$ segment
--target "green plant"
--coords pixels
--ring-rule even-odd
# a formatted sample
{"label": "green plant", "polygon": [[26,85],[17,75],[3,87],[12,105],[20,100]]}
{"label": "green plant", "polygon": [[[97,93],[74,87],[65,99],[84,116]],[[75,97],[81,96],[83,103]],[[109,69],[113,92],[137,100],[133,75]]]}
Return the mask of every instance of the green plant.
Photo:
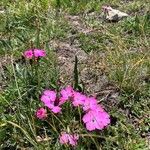
{"label": "green plant", "polygon": [[[5,88],[0,89],[0,145],[0,149],[72,149],[71,147],[61,146],[58,141],[59,133],[64,129],[78,132],[81,138],[79,141],[77,149],[101,149],[105,150],[114,149],[137,150],[148,150],[147,138],[149,126],[149,98],[150,93],[149,80],[150,71],[149,54],[149,14],[148,10],[149,0],[128,2],[116,0],[97,0],[93,1],[91,0],[85,1],[81,0],[77,1],[63,0],[47,0],[43,1],[31,0],[32,1],[18,0],[14,1],[2,0],[2,12],[0,15],[1,19],[0,62],[0,73],[2,68],[4,71],[3,75],[5,82],[1,82],[0,85],[5,83]],[[111,92],[102,98],[97,97],[103,104],[111,116],[111,124],[107,129],[100,132],[95,131],[90,133],[86,131],[84,126],[81,124],[82,110],[78,109],[73,109],[68,102],[62,109],[67,110],[64,116],[58,117],[49,112],[50,117],[48,121],[39,121],[35,116],[35,110],[43,105],[39,101],[42,89],[51,89],[59,91],[61,86],[59,80],[59,73],[56,54],[53,50],[53,43],[63,42],[74,44],[86,52],[87,56],[93,55],[97,59],[96,64],[92,63],[92,68],[99,66],[98,62],[102,60],[105,66],[105,72],[107,72],[108,82],[113,82],[119,90],[119,96],[116,96],[113,91],[107,87],[102,87],[105,89],[99,89],[100,93]],[[100,8],[104,5],[110,5],[115,8],[126,12],[131,16],[117,23],[106,23],[102,18]],[[73,43],[68,42],[72,36],[72,27],[66,17],[66,15],[77,15],[85,23],[85,27],[94,29],[88,34],[76,33]],[[37,47],[47,50],[47,57],[34,62],[28,61],[24,61],[22,57],[24,50]],[[83,76],[80,72],[80,61],[76,56],[74,70],[74,86],[76,89],[86,93],[86,89],[81,85],[80,76]],[[3,60],[5,55],[9,56],[8,62],[4,63]],[[101,76],[98,70],[96,73]]]}

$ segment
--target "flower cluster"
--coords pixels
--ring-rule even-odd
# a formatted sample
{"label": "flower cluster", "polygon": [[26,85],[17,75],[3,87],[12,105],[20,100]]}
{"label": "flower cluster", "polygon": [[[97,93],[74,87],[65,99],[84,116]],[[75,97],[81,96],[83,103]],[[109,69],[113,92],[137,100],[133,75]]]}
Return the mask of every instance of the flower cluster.
{"label": "flower cluster", "polygon": [[46,55],[46,54],[45,50],[35,49],[28,49],[30,50],[26,50],[24,53],[24,57],[28,59],[36,58],[36,59],[41,57],[45,57]]}
{"label": "flower cluster", "polygon": [[61,107],[66,101],[70,101],[74,107],[80,106],[83,110],[85,114],[84,115],[82,119],[86,126],[86,129],[90,131],[96,130],[97,129],[101,130],[105,127],[110,123],[110,117],[108,113],[99,105],[97,101],[94,97],[90,97],[86,96],[83,94],[74,90],[73,89],[71,86],[68,86],[60,91],[60,96],[58,97],[55,91],[49,90],[45,90],[42,95],[41,98],[41,100],[44,104],[47,107],[54,113],[61,113]]}
{"label": "flower cluster", "polygon": [[[43,91],[43,93],[41,97],[41,100],[46,107],[52,111],[50,112],[56,113],[54,114],[61,113],[62,106],[63,104],[68,101],[71,102],[74,107],[81,107],[83,110],[84,114],[82,120],[83,121],[85,125],[87,130],[90,131],[97,130],[101,130],[105,128],[110,122],[110,117],[108,113],[104,110],[100,104],[98,104],[97,99],[93,97],[89,97],[81,93],[74,90],[73,89],[71,86],[68,86],[60,91],[60,94],[52,90],[47,90]],[[79,136],[72,135],[66,134],[68,133],[63,133],[60,137],[60,143],[65,144],[69,144],[75,146],[77,142],[78,138],[77,137]],[[38,114],[37,112],[37,116],[40,120],[41,117],[42,119],[46,116],[39,112]]]}

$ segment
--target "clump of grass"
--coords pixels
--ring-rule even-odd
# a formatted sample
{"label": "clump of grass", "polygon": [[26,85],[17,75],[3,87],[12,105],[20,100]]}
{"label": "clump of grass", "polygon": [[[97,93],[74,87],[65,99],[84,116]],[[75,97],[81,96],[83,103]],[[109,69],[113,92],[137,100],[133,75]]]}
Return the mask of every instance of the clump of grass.
{"label": "clump of grass", "polygon": [[[2,37],[1,41],[2,53],[12,53],[14,52],[15,54],[21,50],[23,51],[23,50],[28,48],[28,45],[31,45],[31,42],[36,43],[37,43],[37,40],[41,40],[40,41],[41,46],[45,44],[45,42],[48,46],[49,41],[52,39],[58,38],[57,39],[65,37],[67,32],[67,23],[64,21],[62,21],[61,16],[59,18],[55,17],[55,12],[50,10],[52,9],[50,8],[49,7],[49,3],[44,2],[42,3],[40,2],[36,5],[34,5],[35,1],[27,3],[24,1],[17,3],[9,3],[9,5],[6,5],[5,13],[2,16],[2,23],[3,21],[2,28]],[[39,45],[36,44],[37,48]]]}
{"label": "clump of grass", "polygon": [[128,33],[132,33],[137,35],[141,34],[144,35],[148,35],[149,33],[149,15],[147,11],[144,15],[145,16],[140,17],[136,15],[135,17],[131,18],[130,18],[126,21],[124,23],[124,30],[128,32]]}

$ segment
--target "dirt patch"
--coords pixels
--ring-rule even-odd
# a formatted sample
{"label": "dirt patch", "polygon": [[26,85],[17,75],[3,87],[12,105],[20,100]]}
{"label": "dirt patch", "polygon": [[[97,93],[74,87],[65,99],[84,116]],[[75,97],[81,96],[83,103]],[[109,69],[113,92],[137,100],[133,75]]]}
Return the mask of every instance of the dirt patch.
{"label": "dirt patch", "polygon": [[69,23],[72,28],[73,29],[79,33],[87,34],[93,31],[93,29],[87,26],[82,20],[80,16],[76,16],[66,15],[65,18]]}
{"label": "dirt patch", "polygon": [[75,56],[77,56],[79,61],[79,65],[80,64],[84,63],[87,58],[87,54],[78,47],[75,45],[71,45],[70,43],[58,41],[51,41],[51,45],[55,50],[57,55],[59,68],[60,72],[61,83],[62,82],[67,84],[71,84],[73,80],[73,74],[74,64]]}
{"label": "dirt patch", "polygon": [[[86,92],[92,95],[99,95],[100,98],[104,98],[114,96],[114,97],[118,95],[118,92],[115,90],[111,90],[114,88],[112,84],[112,89],[106,89],[109,82],[108,79],[106,66],[104,61],[105,55],[105,53],[101,52],[93,52],[89,54],[85,53],[85,51],[80,48],[80,45],[77,36],[80,34],[88,34],[92,32],[97,32],[97,30],[86,26],[82,21],[81,17],[79,16],[72,16],[68,15],[64,17],[68,22],[70,25],[72,29],[76,31],[76,36],[70,32],[68,39],[65,41],[51,41],[50,44],[56,52],[58,60],[58,64],[60,69],[60,81],[65,84],[71,84],[73,81],[73,73],[75,56],[77,56],[79,61],[78,62],[79,77],[80,81],[84,86],[86,90]],[[72,39],[74,40],[70,40],[70,37],[75,37]],[[100,93],[104,93],[100,95]]]}

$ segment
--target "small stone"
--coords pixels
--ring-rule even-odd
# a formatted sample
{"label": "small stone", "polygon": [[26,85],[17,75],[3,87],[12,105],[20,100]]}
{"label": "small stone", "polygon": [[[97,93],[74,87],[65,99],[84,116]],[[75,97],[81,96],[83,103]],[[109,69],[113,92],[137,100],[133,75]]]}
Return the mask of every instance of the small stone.
{"label": "small stone", "polygon": [[116,21],[116,22],[124,18],[124,17],[128,17],[129,15],[126,13],[120,11],[116,9],[114,9],[109,6],[103,6],[102,8],[105,14],[105,16],[106,20],[111,21]]}

